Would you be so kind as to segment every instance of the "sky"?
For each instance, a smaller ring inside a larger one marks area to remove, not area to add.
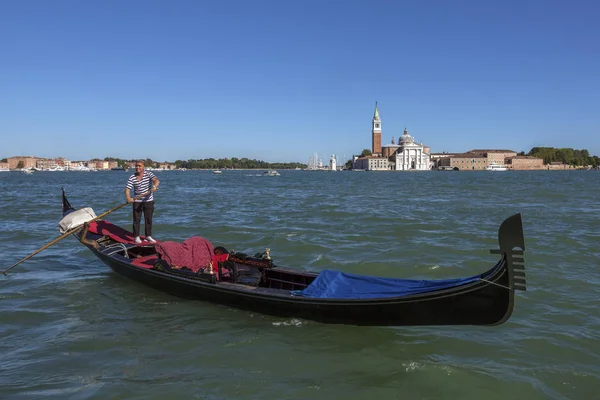
[[[404,129],[434,152],[463,152],[472,149],[507,149],[527,152],[535,146],[582,148],[600,156],[600,1],[509,0],[387,0],[237,0],[88,0],[0,0],[0,158],[25,155],[76,160],[111,157],[126,159],[150,158],[156,161],[242,157],[272,162],[307,162],[315,152],[326,164],[331,154],[347,159],[371,147],[371,123],[376,101],[382,118],[382,144],[397,140]]]

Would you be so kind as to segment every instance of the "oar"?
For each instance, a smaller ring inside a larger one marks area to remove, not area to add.
[[[66,232],[62,235],[51,242],[45,245],[31,254],[21,260],[5,270],[0,272],[5,275],[13,268],[18,265],[51,246],[73,233],[82,228],[82,226],[78,226]],[[87,222],[91,222],[101,218],[121,208],[130,203],[125,202],[97,216],[89,221]],[[146,196],[151,193],[151,190],[141,195],[134,197],[134,199],[138,199]]]

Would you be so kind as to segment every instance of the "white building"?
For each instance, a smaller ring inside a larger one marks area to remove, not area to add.
[[[333,171],[337,171],[337,163],[336,156],[332,154],[330,160],[330,170]]]
[[[387,157],[367,156],[361,157],[356,157],[353,164],[353,170],[379,171],[388,171],[391,169],[389,161]]]
[[[407,130],[405,129],[403,134],[400,138],[398,144],[398,148],[392,158],[395,158],[395,170],[399,171],[416,170],[431,170],[431,161],[429,153],[429,148],[425,146],[421,143],[419,144],[415,142],[413,137],[409,135]]]

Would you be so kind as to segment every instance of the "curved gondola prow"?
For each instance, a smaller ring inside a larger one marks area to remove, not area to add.
[[[507,218],[501,225],[498,233],[498,237],[500,248],[500,252],[506,259],[509,276],[509,287],[514,290],[526,290],[526,285],[524,261],[525,242],[522,225],[522,218],[520,213]]]
[[[525,242],[524,237],[521,214],[517,213],[505,219],[500,226],[498,232],[499,250],[491,250],[491,253],[502,255],[505,263],[508,276],[508,286],[505,288],[510,292],[508,309],[503,319],[496,324],[500,324],[506,321],[511,316],[514,306],[514,291],[519,290],[526,291],[526,281],[524,261]]]
[[[65,215],[71,211],[74,211],[74,209],[68,200],[66,196],[66,192],[64,188],[65,187],[61,187],[62,193],[62,209],[63,215]]]

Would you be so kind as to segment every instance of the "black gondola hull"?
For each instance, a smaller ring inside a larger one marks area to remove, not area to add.
[[[288,295],[282,295],[261,291],[260,288],[248,287],[225,283],[210,283],[188,279],[149,269],[142,269],[102,254],[94,249],[91,249],[103,262],[120,275],[159,290],[182,298],[202,300],[250,311],[285,318],[298,318],[327,323],[382,326],[457,325],[494,325],[504,322],[512,312],[512,296],[508,287],[506,268],[499,268],[494,284],[482,281],[473,284],[459,291],[453,290],[443,294],[434,293],[417,297],[407,298],[371,300],[330,300],[314,299]]]

